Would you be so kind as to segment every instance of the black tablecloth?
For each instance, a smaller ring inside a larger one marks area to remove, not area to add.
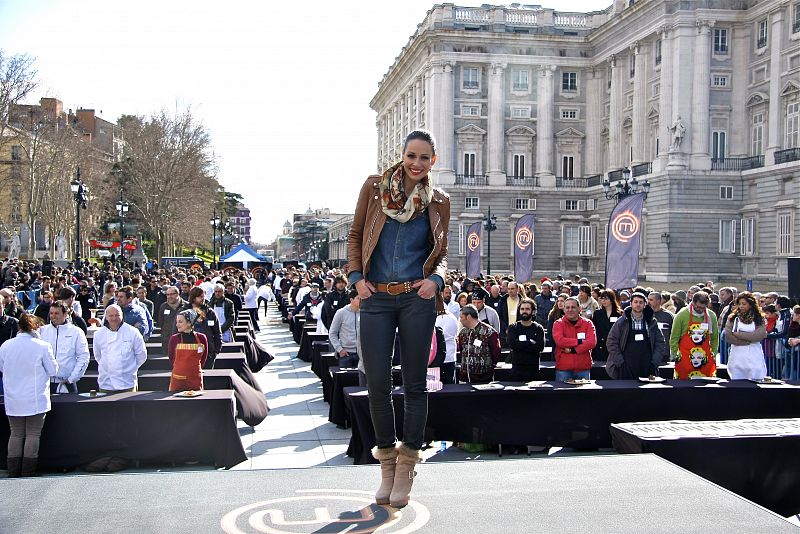
[[[332,381],[330,398],[329,421],[339,426],[346,427],[350,425],[350,417],[345,399],[344,388],[358,385],[358,369],[341,369],[335,366],[331,366],[329,370],[332,376]],[[394,387],[402,384],[402,378],[399,366],[395,366],[392,370],[392,378]]]
[[[779,514],[786,517],[800,513],[800,435],[797,431],[798,420],[793,419],[794,433],[784,435],[779,420],[759,421],[761,427],[774,424],[775,428],[772,434],[752,435],[744,427],[739,435],[695,436],[685,430],[687,423],[680,421],[664,421],[660,424],[675,427],[674,435],[651,439],[641,435],[641,424],[611,425],[611,435],[615,449],[621,453],[653,453]],[[694,428],[718,425],[718,422],[690,422]]]
[[[140,371],[138,374],[138,389],[141,391],[168,391],[171,375],[171,371]],[[236,376],[234,371],[228,369],[218,370],[213,369],[209,370],[203,370],[203,383],[204,389],[211,390],[229,390],[233,389],[233,376]],[[79,392],[86,392],[99,389],[97,381],[98,377],[98,373],[86,373],[77,383]]]
[[[541,361],[540,368],[541,380],[551,381],[555,380],[555,361]],[[611,380],[605,368],[605,362],[594,362],[590,374],[591,379],[596,380]],[[494,379],[497,381],[506,381],[511,380],[511,365],[501,363],[495,368]],[[667,365],[663,365],[659,367],[659,377],[667,379],[673,379],[674,375],[674,363]],[[729,378],[726,365],[719,365],[717,369],[718,378]]]
[[[53,396],[52,407],[45,420],[38,463],[45,468],[70,468],[85,464],[100,457],[111,456],[132,460],[159,463],[177,463],[193,461],[229,468],[247,459],[238,432],[234,415],[234,392],[229,390],[219,391],[207,391],[198,398],[177,398],[166,392],[123,393],[90,399],[74,394]],[[9,429],[4,405],[0,404],[0,460],[5,466]]]
[[[315,329],[307,328],[303,330],[301,338],[300,345],[298,349],[297,358],[308,363],[312,361],[312,343],[316,341],[328,341],[328,334],[315,333]]]
[[[525,390],[500,390],[478,391],[466,384],[446,385],[441,391],[429,394],[429,410],[427,422],[428,439],[491,444],[495,443],[572,447],[608,447],[612,445],[609,427],[611,423],[676,419],[695,420],[705,418],[708,413],[719,419],[800,417],[800,386],[787,385],[762,388],[748,381],[734,381],[711,385],[700,381],[669,381],[663,384],[646,384],[636,381],[613,381],[597,382],[590,386],[572,386],[557,382],[548,383],[553,387]],[[363,388],[345,388],[344,393],[350,412],[353,435],[348,453],[359,463],[374,463],[368,452],[375,443],[367,396]],[[403,396],[399,387],[393,394],[398,435],[402,435]]]
[[[323,390],[323,400],[330,403],[331,392],[332,388],[332,379],[331,372],[329,368],[338,364],[338,359],[334,352],[327,352],[320,350],[313,350],[315,348],[312,346],[312,356],[311,369],[321,382]],[[315,346],[321,342],[315,342]]]

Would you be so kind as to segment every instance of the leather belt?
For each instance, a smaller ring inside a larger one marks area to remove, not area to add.
[[[374,285],[377,292],[384,293],[388,293],[389,295],[396,296],[417,291],[417,288],[412,288],[413,281],[409,281],[405,282],[391,282],[387,284],[378,283]]]

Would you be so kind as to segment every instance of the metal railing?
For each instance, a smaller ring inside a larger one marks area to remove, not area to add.
[[[455,181],[456,185],[481,186],[487,185],[487,175],[463,175],[457,174]]]
[[[613,181],[623,180],[623,174],[622,169],[618,169],[618,170],[609,171],[608,174],[608,179],[610,182]]]
[[[598,174],[586,178],[587,183],[587,187],[591,187],[601,185],[603,181],[604,178],[602,174]]]
[[[563,177],[556,177],[556,188],[583,188],[587,187],[587,181],[585,178]]]
[[[761,343],[767,370],[767,375],[774,378],[792,381],[796,381],[800,380],[800,345],[790,348],[785,345],[785,339],[781,338],[779,339],[764,339]],[[718,363],[727,365],[729,361],[730,351],[731,346],[727,342],[723,330],[720,335]]]
[[[642,163],[631,167],[631,176],[634,177],[646,175],[652,172],[652,162],[645,162],[647,163]]]
[[[507,186],[514,186],[537,187],[540,185],[539,177],[535,176],[526,176],[520,177],[508,176],[506,180]]]
[[[764,156],[762,155],[739,158],[712,158],[711,163],[711,170],[731,170],[738,171],[764,167]]]
[[[800,148],[796,147],[797,148],[792,148],[776,151],[774,155],[774,161],[775,165],[800,160]]]

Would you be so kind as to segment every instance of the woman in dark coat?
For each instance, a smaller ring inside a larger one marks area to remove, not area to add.
[[[189,302],[194,312],[198,314],[194,326],[194,330],[199,333],[204,334],[208,341],[208,357],[203,368],[212,368],[216,357],[219,353],[221,349],[221,328],[217,317],[213,309],[208,306],[205,300],[205,294],[203,288],[196,286],[189,291]]]
[[[606,340],[609,332],[614,323],[623,313],[619,304],[615,291],[612,289],[604,289],[599,292],[600,298],[599,302],[600,308],[594,312],[591,319],[595,326],[597,340],[597,344],[592,353],[592,359],[595,361],[606,361],[608,357],[608,352],[606,346]]]

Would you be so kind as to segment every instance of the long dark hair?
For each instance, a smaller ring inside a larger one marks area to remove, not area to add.
[[[734,300],[735,305],[729,317],[729,321],[731,318],[738,317],[743,323],[754,323],[758,326],[765,323],[765,319],[763,313],[759,305],[754,296],[751,292],[745,291],[737,296]],[[740,310],[738,305],[741,300],[746,301],[749,305],[750,310],[748,312],[744,313]]]
[[[619,317],[623,313],[617,297],[616,292],[612,289],[604,289],[599,292],[600,298],[607,297],[611,304],[612,310],[612,314],[616,313]]]
[[[205,309],[206,309],[205,300],[205,291],[200,286],[195,286],[190,289],[189,294],[189,303],[192,308],[197,307],[198,311],[198,316],[197,321],[201,322],[205,320],[206,316]],[[195,304],[195,300],[200,296],[204,297],[203,303],[199,305],[199,306]]]

